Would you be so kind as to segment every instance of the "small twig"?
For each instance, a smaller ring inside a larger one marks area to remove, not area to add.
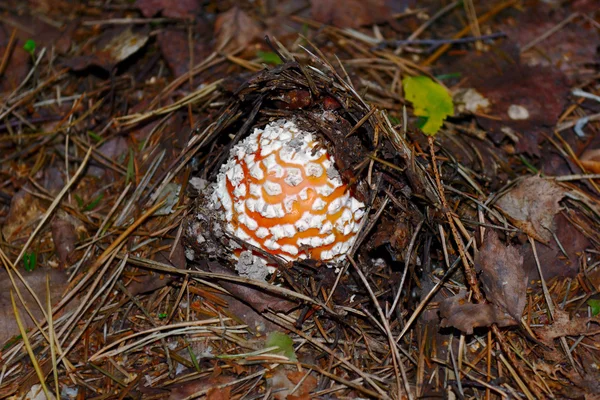
[[[510,0],[505,2],[498,5],[477,19],[477,22],[480,24],[484,23],[506,8],[510,7],[518,2],[518,0]],[[451,47],[451,44],[443,44],[437,51],[424,61],[422,65],[425,66],[431,65],[434,62]],[[471,26],[467,26],[457,33],[454,37],[455,39],[461,38],[468,34],[471,30]]]
[[[450,39],[420,39],[412,40],[408,39],[404,40],[395,40],[383,41],[379,44],[378,49],[385,46],[391,47],[395,47],[407,45],[428,45],[431,47],[427,50],[430,52],[443,45],[449,45],[469,43],[481,40],[488,40],[506,37],[506,33],[501,32],[494,33],[477,37],[476,36]]]
[[[15,42],[16,35],[17,29],[13,28],[10,38],[3,55],[2,61],[0,65],[0,76],[2,76],[10,59]]]

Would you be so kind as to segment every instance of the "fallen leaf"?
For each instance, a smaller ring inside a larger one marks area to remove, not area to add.
[[[166,388],[169,392],[168,400],[177,400],[189,397],[200,391],[207,390],[207,399],[217,400],[230,398],[227,390],[228,386],[222,390],[214,387],[229,383],[235,379],[229,376],[220,375],[218,376],[208,375],[191,381],[172,385]]]
[[[229,400],[230,398],[231,390],[231,386],[227,386],[223,388],[215,387],[209,389],[206,395],[206,399],[209,400]]]
[[[600,317],[595,317],[591,318],[585,317],[579,317],[569,318],[569,313],[558,309],[556,309],[553,315],[553,322],[549,325],[534,329],[534,331],[540,340],[549,346],[552,346],[553,340],[561,337],[570,336],[588,336],[600,334]]]
[[[260,36],[262,30],[259,24],[255,21],[244,11],[236,6],[227,11],[218,15],[215,22],[214,31],[216,38],[216,47],[217,51],[229,52],[236,49],[245,47],[252,41]]]
[[[169,0],[137,0],[135,6],[140,9],[140,10],[145,17],[152,17],[156,15],[160,12],[165,17],[169,18],[192,19],[196,16],[195,15],[202,11],[202,2],[199,0],[179,0],[175,1]]]
[[[498,28],[501,31],[506,33],[510,39],[515,41],[521,48],[535,40],[544,37],[532,47],[521,54],[522,62],[530,66],[553,67],[559,69],[569,77],[573,79],[582,74],[593,71],[589,66],[598,62],[597,44],[600,40],[600,35],[596,29],[584,19],[579,17],[573,18],[559,30],[553,30],[551,35],[542,36],[574,13],[569,8],[574,4],[565,4],[559,7],[553,7],[540,1],[534,7],[529,7],[525,12],[519,13],[515,20]]]
[[[235,282],[229,282],[224,280],[217,282],[233,296],[246,303],[259,312],[263,312],[268,310],[272,310],[278,312],[288,312],[297,307],[297,304],[276,295],[265,292],[259,288]],[[233,275],[232,271],[214,262],[208,262],[208,268],[210,272]]]
[[[274,394],[274,398],[277,400],[309,400],[315,398],[310,396],[310,394],[317,386],[317,379],[309,373],[305,378],[308,372],[307,370],[302,371],[294,370],[291,371],[282,366],[276,368],[268,379],[269,388]],[[305,380],[298,386],[302,379]]]
[[[297,387],[293,394],[287,396],[287,400],[296,400],[305,399],[310,400],[309,394],[316,388],[318,382],[316,378],[311,374],[306,371],[293,370],[286,374],[291,383],[297,386]]]
[[[464,89],[460,89],[453,94],[453,100],[457,108],[457,111],[462,113],[465,112],[475,113],[480,112],[488,112],[490,104],[489,100],[476,90],[472,88],[468,88]]]
[[[518,325],[526,303],[526,293],[528,278],[528,274],[523,268],[523,258],[516,247],[502,245],[494,229],[487,229],[482,247],[475,256],[475,268],[480,275],[480,279],[488,304],[474,304],[467,301],[466,292],[462,292],[441,302],[440,306],[441,326],[446,327],[451,326],[468,334],[472,334],[475,327],[486,327],[496,324],[501,327]]]
[[[477,121],[497,144],[507,137],[515,143],[515,152],[537,155],[540,153],[538,145],[544,137],[545,133],[550,134],[567,102],[569,90],[565,77],[560,71],[551,67],[538,66],[534,67],[522,64],[517,46],[511,42],[506,42],[501,46],[483,54],[471,52],[448,68],[448,72],[459,72],[465,79],[464,86],[473,88],[488,100],[490,104],[486,114],[476,114]]]
[[[28,393],[25,395],[24,400],[54,400],[56,399],[54,395],[53,395],[51,391],[49,391],[50,397],[47,397],[41,385],[42,384],[34,384],[30,389]]]
[[[38,200],[23,189],[17,192],[12,198],[8,214],[2,227],[2,233],[6,241],[10,242],[15,234],[22,232],[24,228],[32,225],[43,213]]]
[[[479,252],[475,256],[475,267],[480,276],[480,281],[485,292],[485,296],[488,301],[513,318],[515,325],[520,321],[526,302],[526,294],[528,279],[528,274],[523,267],[523,257],[517,248],[512,246],[506,246],[499,240],[496,232],[492,229],[487,229],[484,238],[483,244]]]
[[[51,302],[54,304],[60,300],[63,290],[68,286],[68,277],[66,272],[50,268],[37,268],[30,272],[21,271],[22,276],[45,307],[46,285],[46,276],[49,275],[50,281],[50,290]],[[5,269],[0,269],[0,322],[0,343],[3,343],[13,336],[19,334],[19,330],[14,315],[10,298],[10,292],[15,290]],[[37,304],[33,298],[17,276],[13,273],[13,275],[19,291],[23,296],[28,308],[38,321],[43,315]],[[34,326],[21,302],[17,299],[17,304],[20,315],[27,329]]]
[[[549,280],[555,277],[572,277],[576,276],[580,269],[579,257],[590,245],[590,240],[575,225],[577,222],[577,214],[573,214],[573,210],[566,209],[556,214],[553,220],[553,225],[555,228],[555,234],[546,245],[536,245],[536,251],[544,279]],[[540,276],[530,243],[528,242],[522,246],[522,254],[524,254],[524,269],[528,272],[530,280],[539,280]]]
[[[475,328],[482,327],[488,327],[495,323],[501,327],[516,325],[513,318],[494,305],[489,303],[485,304],[475,304],[471,303],[466,299],[467,293],[462,292],[454,296],[447,298],[440,303],[439,311],[441,319],[440,327],[453,327],[467,334],[472,334]]]
[[[51,224],[52,237],[56,253],[63,267],[70,265],[69,257],[75,249],[75,245],[77,240],[77,235],[73,224],[65,218],[55,217]]]
[[[278,331],[274,331],[269,334],[265,343],[265,348],[277,347],[276,352],[280,352],[289,359],[293,361],[297,360],[293,345],[293,341],[290,336],[284,333]]]
[[[430,135],[434,135],[438,132],[447,116],[454,115],[454,107],[452,99],[446,88],[426,76],[408,76],[402,81],[406,99],[412,103],[414,108],[414,115],[425,118],[425,122],[420,127],[425,134]]]
[[[319,22],[336,26],[340,28],[356,28],[364,25],[368,25],[385,22],[391,17],[391,10],[387,0],[311,0],[311,14],[313,18]]]
[[[92,49],[87,51],[85,55],[74,57],[64,63],[73,70],[80,71],[92,66],[97,66],[109,71],[118,64],[125,60],[138,51],[146,44],[149,38],[149,27],[134,28],[130,26],[109,29],[101,34],[96,44]]]
[[[185,31],[170,29],[160,31],[157,37],[157,41],[163,56],[174,75],[178,77],[188,72],[190,67],[190,49],[188,35]],[[205,41],[193,40],[193,55],[195,64],[201,61],[209,55],[210,50]]]
[[[552,239],[555,228],[553,223],[554,217],[560,210],[560,202],[566,193],[568,191],[551,180],[544,179],[538,176],[532,176],[522,180],[513,188],[496,202],[496,206],[500,208],[506,215],[510,217],[511,222],[528,234],[536,239],[547,243]]]

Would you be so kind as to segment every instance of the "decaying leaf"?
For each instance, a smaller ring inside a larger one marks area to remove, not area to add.
[[[469,302],[466,297],[467,292],[462,292],[446,299],[440,303],[439,313],[442,320],[439,326],[446,327],[453,327],[467,334],[472,334],[474,329],[480,327],[488,327],[495,323],[500,327],[516,325],[514,319],[510,316],[494,305],[489,303],[485,304],[474,304]]]
[[[539,155],[539,143],[544,138],[543,133],[550,134],[551,129],[556,123],[565,106],[568,95],[568,88],[565,77],[560,71],[550,67],[537,66],[533,67],[521,64],[519,50],[514,43],[505,42],[502,46],[481,55],[472,53],[458,60],[448,71],[461,73],[465,80],[465,87],[473,87],[491,103],[486,114],[477,114],[477,121],[488,133],[494,141],[500,142],[507,137],[514,142],[516,152]]]
[[[579,317],[569,318],[569,313],[561,310],[556,309],[553,315],[553,323],[540,328],[534,329],[540,340],[550,346],[551,346],[554,339],[567,336],[578,336],[582,335],[587,336],[596,335],[600,334],[600,317],[589,318],[585,317]]]
[[[176,30],[174,28],[161,30],[157,37],[157,42],[167,64],[176,77],[178,77],[188,72],[190,65],[190,58],[193,57],[193,62],[198,63],[208,56],[211,50],[205,41],[199,40],[193,40],[193,49],[192,54],[190,51],[189,40],[187,32],[180,30]]]
[[[259,312],[263,312],[270,309],[271,310],[281,312],[288,312],[298,306],[296,303],[266,292],[258,288],[224,280],[219,282],[219,284],[238,299],[246,303]],[[209,262],[208,267],[211,272],[223,274],[233,274],[230,270],[214,262]]]
[[[169,0],[137,0],[135,4],[140,10],[145,17],[152,17],[160,12],[165,17],[171,18],[192,19],[201,9],[201,2],[198,0],[179,0],[175,1]]]
[[[4,223],[1,228],[5,240],[10,242],[15,236],[36,221],[43,213],[39,201],[24,190],[20,190],[13,196],[8,214]]]
[[[67,266],[69,263],[69,257],[75,249],[77,238],[75,227],[66,217],[61,218],[57,217],[51,222],[52,238],[57,256],[63,266]]]
[[[110,29],[101,34],[97,44],[88,54],[72,58],[66,62],[67,66],[76,71],[83,70],[91,66],[97,66],[109,70],[141,49],[147,42],[149,38],[149,30],[147,27],[135,28],[128,26],[127,27]]]
[[[234,380],[234,378],[230,376],[220,375],[216,376],[212,375],[209,375],[193,380],[181,383],[174,384],[168,388],[169,392],[168,400],[175,400],[187,398],[201,391],[206,391],[206,398],[215,400],[220,399],[230,399],[229,392],[231,388],[227,386],[222,389],[215,388],[228,383]]]
[[[386,0],[348,0],[344,1],[336,0],[311,0],[311,14],[314,19],[320,22],[333,25],[342,28],[356,28],[360,26],[384,22],[390,17],[391,11]]]
[[[49,275],[50,281],[51,300],[54,305],[59,299],[68,284],[66,272],[50,268],[37,268],[30,272],[20,271],[28,284],[36,294],[41,302],[45,305],[46,287],[46,276]],[[19,334],[19,330],[14,316],[10,298],[10,292],[15,290],[14,289],[7,273],[4,269],[0,269],[0,322],[0,343],[3,343],[13,336]],[[42,312],[33,298],[17,276],[13,272],[13,275],[19,291],[23,296],[29,309],[35,318],[39,320],[42,316]],[[27,328],[33,327],[34,325],[19,300],[17,302],[19,312]]]
[[[262,30],[258,23],[251,18],[246,12],[236,6],[219,15],[216,19],[214,28],[216,39],[216,47],[218,51],[229,51],[246,46],[257,37],[259,37]]]
[[[475,257],[475,266],[480,275],[480,281],[485,292],[486,299],[514,319],[515,324],[520,321],[526,302],[526,293],[528,278],[528,274],[523,268],[523,257],[516,247],[503,245],[494,230],[488,228],[485,235],[483,245]]]
[[[503,246],[494,230],[488,229],[486,233],[482,247],[475,257],[475,266],[480,275],[480,280],[485,291],[486,299],[491,303],[481,304],[473,304],[467,301],[465,293],[460,293],[443,301],[440,306],[440,313],[443,327],[452,326],[470,335],[475,327],[486,327],[496,323],[499,327],[517,325],[521,318],[526,302],[526,294],[528,275],[523,268],[523,258],[515,247]]]
[[[281,400],[287,399],[292,400],[310,400],[311,398],[310,393],[317,387],[317,379],[313,376],[307,370],[301,371],[294,370],[290,371],[281,366],[276,369],[268,380],[271,391],[274,393],[274,399]]]
[[[555,214],[559,212],[560,208],[559,203],[567,192],[567,190],[552,181],[537,176],[533,176],[522,180],[511,190],[497,201],[496,204],[506,215],[510,217],[512,223],[534,238],[545,243],[549,242],[552,238],[552,233],[555,229],[553,222]]]
[[[546,1],[540,2],[523,13],[519,13],[515,20],[497,28],[504,32],[522,48],[535,40],[535,46],[527,48],[522,54],[523,62],[531,66],[551,66],[559,69],[572,79],[593,71],[588,66],[598,62],[597,44],[600,40],[600,34],[591,24],[587,24],[583,18],[578,18],[576,10],[586,8],[581,6],[585,1],[576,1],[565,7],[556,6]],[[565,26],[549,35],[543,35],[549,30],[567,21]],[[597,10],[597,3],[592,0],[588,4],[594,4],[593,8]],[[586,12],[579,10],[582,14]]]

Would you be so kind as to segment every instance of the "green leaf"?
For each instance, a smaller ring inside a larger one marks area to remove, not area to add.
[[[159,313],[158,316],[159,319],[165,319],[167,317],[167,313]]]
[[[413,104],[414,114],[419,117],[423,117],[421,129],[426,135],[435,135],[441,127],[446,117],[454,114],[454,107],[451,96],[445,88],[426,76],[417,76],[403,78],[403,86],[406,99]]]
[[[94,132],[90,130],[88,130],[87,133],[91,138],[97,142],[100,142],[102,139],[102,137]]]
[[[28,39],[23,46],[23,49],[30,54],[33,55],[34,52],[36,48],[36,42],[32,39]]]
[[[600,300],[598,299],[589,299],[587,302],[588,306],[590,306],[591,310],[592,316],[598,316],[596,315],[600,314]]]
[[[37,253],[35,252],[26,252],[23,257],[24,267],[26,271],[30,272],[34,270],[37,264]]]
[[[282,60],[281,59],[276,53],[272,52],[267,52],[259,51],[258,50],[257,55],[265,63],[277,65],[282,64]]]
[[[277,347],[282,352],[284,356],[288,357],[290,360],[295,361],[297,360],[293,346],[293,341],[289,335],[276,331],[271,333],[270,333],[266,340],[265,347]]]
[[[101,193],[91,201],[84,207],[83,211],[90,211],[94,209],[100,202],[103,199],[104,193]]]

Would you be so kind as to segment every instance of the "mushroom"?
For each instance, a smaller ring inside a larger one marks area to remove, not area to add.
[[[212,190],[211,203],[226,230],[233,235],[269,253],[279,256],[288,261],[309,258],[330,262],[342,260],[355,240],[364,211],[365,205],[351,195],[348,186],[343,183],[334,163],[333,157],[318,142],[313,134],[299,129],[294,121],[280,119],[266,125],[264,129],[256,128],[248,137],[232,148],[228,161],[222,166]]]

